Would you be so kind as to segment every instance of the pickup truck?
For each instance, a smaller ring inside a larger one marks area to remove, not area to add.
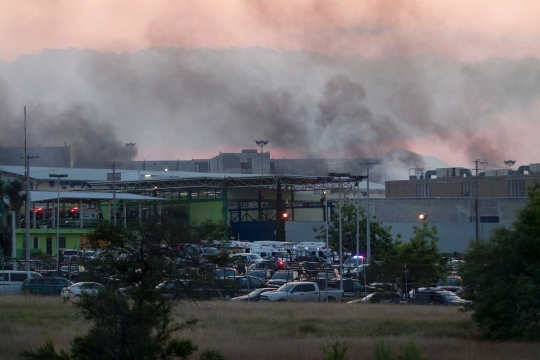
[[[317,302],[341,302],[343,295],[343,290],[327,289],[319,289],[318,283],[312,282],[291,282],[293,283],[288,283],[282,286],[275,291],[265,292],[260,297],[260,301],[277,301],[281,302],[285,301],[306,302],[310,301]]]

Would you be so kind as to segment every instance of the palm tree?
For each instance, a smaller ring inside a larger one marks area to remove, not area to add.
[[[9,200],[9,206],[12,211],[12,235],[13,237],[16,231],[17,224],[20,218],[20,212],[24,202],[26,198],[26,195],[23,191],[24,189],[22,180],[14,179],[7,183],[4,189],[4,194]]]

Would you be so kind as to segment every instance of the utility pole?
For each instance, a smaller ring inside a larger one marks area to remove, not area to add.
[[[115,226],[117,224],[116,207],[116,170],[115,172],[116,166],[118,166],[122,163],[117,163],[115,161],[112,165],[113,171],[113,222]],[[82,212],[82,208],[80,211]]]
[[[329,177],[338,177],[338,203],[339,235],[339,254],[340,252],[339,261],[340,289],[343,290],[343,256],[342,235],[342,229],[341,206],[342,208],[341,199],[341,177],[349,178],[351,173],[329,173]]]
[[[478,192],[479,188],[478,187],[479,183],[478,179],[479,169],[479,165],[482,165],[488,163],[484,160],[480,159],[477,159],[473,162],[475,162],[475,190],[474,188],[475,194],[475,236],[476,240],[480,240],[479,213],[479,197]]]
[[[371,259],[371,249],[370,226],[370,200],[369,196],[370,196],[369,186],[370,180],[369,175],[369,171],[370,165],[377,165],[379,164],[378,160],[368,161],[370,160],[363,162],[360,163],[360,165],[366,165],[367,167],[367,194],[366,217],[366,234],[367,248],[367,252],[366,256],[369,262]]]
[[[30,207],[31,200],[30,187],[30,159],[39,158],[39,155],[27,155],[27,142],[26,119],[26,107],[24,107],[24,142],[25,152],[24,156],[25,162],[25,171],[26,191],[25,214],[25,256],[26,270],[30,272]]]

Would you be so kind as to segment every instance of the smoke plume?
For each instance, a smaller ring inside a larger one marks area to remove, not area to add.
[[[76,49],[58,51],[48,50],[37,56],[24,56],[11,63],[0,63],[0,125],[4,130],[0,134],[0,146],[20,146],[22,141],[22,107],[27,105],[29,116],[29,137],[34,145],[61,146],[66,142],[71,145],[75,162],[106,162],[127,160],[130,153],[124,142],[137,142],[143,158],[181,159],[212,156],[221,151],[238,151],[245,148],[255,148],[254,140],[262,138],[270,141],[266,149],[274,156],[332,158],[385,157],[388,162],[406,169],[424,164],[411,150],[421,148],[430,152],[429,144],[450,149],[453,157],[470,160],[481,158],[493,163],[502,163],[505,155],[517,158],[538,152],[538,142],[528,141],[530,135],[516,136],[524,127],[537,125],[540,100],[540,62],[536,59],[517,60],[495,59],[478,62],[465,62],[454,60],[389,58],[372,60],[357,56],[330,56],[308,51],[278,51],[260,48],[210,50],[154,49],[118,54]],[[143,150],[157,145],[168,150],[150,155]],[[190,154],[177,150],[191,148]]]

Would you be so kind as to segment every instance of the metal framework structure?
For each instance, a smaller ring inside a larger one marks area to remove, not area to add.
[[[134,181],[116,181],[116,192],[128,192],[133,193],[151,191],[156,190],[179,189],[238,188],[255,188],[271,190],[277,189],[277,183],[280,179],[282,190],[289,190],[300,191],[313,190],[338,189],[340,186],[342,190],[346,189],[353,188],[358,180],[358,178],[341,178],[341,185],[332,177],[316,177],[277,175],[266,175],[268,176],[238,177],[227,176],[222,178],[214,177],[204,177],[178,178],[177,177],[153,179]],[[90,182],[93,191],[112,191],[113,184],[112,180],[107,182]]]

